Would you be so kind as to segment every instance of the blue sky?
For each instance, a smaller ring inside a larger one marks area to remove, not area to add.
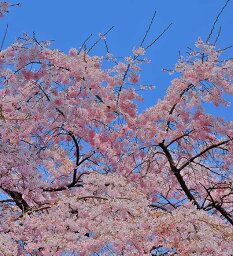
[[[111,52],[116,56],[126,56],[132,53],[132,48],[139,44],[146,30],[154,11],[157,11],[155,22],[147,39],[147,43],[151,42],[155,37],[159,35],[167,25],[173,22],[174,24],[170,30],[152,47],[148,51],[146,57],[152,60],[151,64],[144,65],[141,80],[142,84],[155,84],[157,88],[153,91],[147,91],[142,94],[145,98],[144,103],[140,103],[140,111],[156,103],[157,99],[164,96],[166,90],[172,78],[168,73],[160,71],[163,68],[172,69],[177,61],[179,50],[183,56],[188,46],[192,48],[199,35],[204,39],[207,37],[217,14],[224,5],[227,0],[143,0],[68,0],[64,1],[58,0],[54,0],[26,1],[22,0],[22,7],[13,7],[10,13],[5,18],[0,20],[1,32],[0,37],[3,37],[5,25],[9,24],[8,34],[4,45],[6,46],[13,42],[16,38],[24,33],[31,35],[34,31],[39,40],[46,40],[51,39],[56,41],[51,46],[66,52],[72,47],[79,48],[87,37],[92,33],[93,35],[90,45],[97,39],[100,32],[104,33],[109,28],[114,25],[115,27],[107,37],[109,47]],[[216,27],[222,26],[222,32],[219,41],[219,47],[230,46],[233,42],[232,30],[233,20],[233,1],[231,0],[227,7],[224,11]],[[100,43],[92,52],[93,55],[105,55],[105,47]],[[231,112],[211,109],[216,113],[225,115],[227,119],[231,119]],[[225,53],[228,57],[233,51],[229,50]]]

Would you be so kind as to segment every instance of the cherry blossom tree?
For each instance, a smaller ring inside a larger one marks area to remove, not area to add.
[[[6,198],[0,201],[0,256],[33,255],[120,255],[224,255],[228,256],[233,255],[232,209],[233,193],[232,173],[233,155],[233,123],[208,113],[204,107],[206,102],[216,107],[229,105],[224,96],[233,94],[233,59],[221,59],[221,53],[226,49],[218,49],[216,45],[198,39],[193,50],[185,57],[180,58],[173,72],[178,74],[166,91],[166,95],[153,106],[138,115],[136,102],[143,100],[138,92],[142,87],[139,82],[140,63],[148,62],[144,55],[150,45],[145,46],[145,40],[122,62],[109,53],[106,57],[91,56],[87,49],[70,49],[68,54],[50,48],[49,42],[41,42],[35,38],[26,35],[0,53],[1,68],[0,107],[0,189]],[[10,5],[5,2],[0,4],[3,14]],[[111,67],[105,68],[104,61],[112,63]],[[99,38],[106,41],[106,33]]]

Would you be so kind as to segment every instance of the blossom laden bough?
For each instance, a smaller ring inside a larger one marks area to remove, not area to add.
[[[103,62],[105,58],[89,55],[87,50],[70,49],[68,54],[49,48],[47,42],[39,42],[36,38],[25,35],[25,37],[0,52],[1,61],[0,114],[0,159],[5,160],[0,162],[0,190],[7,197],[0,201],[0,255],[26,255],[90,255],[99,251],[103,255],[160,255],[164,252],[168,255],[232,255],[232,199],[233,123],[210,114],[205,109],[203,103],[208,102],[215,107],[222,106],[227,107],[226,94],[232,95],[233,64],[232,60],[221,60],[221,52],[215,46],[198,39],[195,50],[186,59],[181,57],[174,71],[180,74],[172,81],[163,99],[153,106],[138,115],[136,102],[143,99],[136,91],[140,86],[139,82],[140,62],[137,56],[144,55],[144,46],[133,49],[133,56],[127,58],[122,62],[118,62],[111,54],[107,59],[114,60],[111,68],[104,68]]]

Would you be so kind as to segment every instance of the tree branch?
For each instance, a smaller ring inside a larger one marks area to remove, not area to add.
[[[18,192],[9,190],[10,189],[6,189],[2,187],[0,187],[0,188],[12,198],[15,203],[20,209],[23,213],[24,212],[31,208],[30,207],[27,202],[23,199],[22,194]]]
[[[227,143],[233,139],[232,137],[231,139],[217,143],[218,144],[214,144],[208,147],[196,155],[192,157],[178,169],[180,171],[190,164],[192,162],[197,158],[201,156],[210,150],[218,147]]]
[[[214,200],[209,190],[202,184],[201,184],[202,186],[206,191],[210,198],[212,203],[211,202],[211,206],[217,210],[219,212],[229,221],[232,226],[233,224],[233,219],[231,217],[223,207],[222,209],[222,207],[219,203]]]
[[[198,207],[196,208],[200,208],[199,204],[198,203],[191,192],[190,191],[185,182],[181,174],[180,175],[180,170],[176,167],[173,159],[167,147],[162,143],[160,143],[159,146],[161,147],[167,158],[172,172],[175,176],[181,187],[189,200],[194,202],[194,204]]]

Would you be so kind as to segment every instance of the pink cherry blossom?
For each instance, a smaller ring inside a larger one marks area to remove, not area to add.
[[[26,35],[24,39],[1,51],[0,124],[0,188],[3,198],[0,202],[0,255],[7,256],[30,255],[93,255],[93,253],[135,256],[148,255],[185,255],[232,256],[232,210],[233,123],[208,112],[205,107],[205,101],[215,107],[228,107],[227,97],[232,96],[233,62],[221,60],[221,50],[199,39],[193,52],[186,58],[180,58],[174,71],[178,73],[163,97],[154,105],[139,114],[137,107],[137,102],[143,100],[139,93],[140,65],[143,61],[137,60],[137,56],[144,54],[144,48],[133,49],[134,57],[126,57],[125,61],[117,63],[111,54],[107,60],[113,60],[112,67],[104,68],[104,57],[90,56],[84,50],[80,52],[73,48],[67,54],[47,47],[47,44],[38,46],[34,39]],[[4,2],[1,6],[5,11],[10,6]]]
[[[145,53],[145,49],[144,48],[140,46],[140,47],[133,50],[133,52],[135,56],[144,55]]]

